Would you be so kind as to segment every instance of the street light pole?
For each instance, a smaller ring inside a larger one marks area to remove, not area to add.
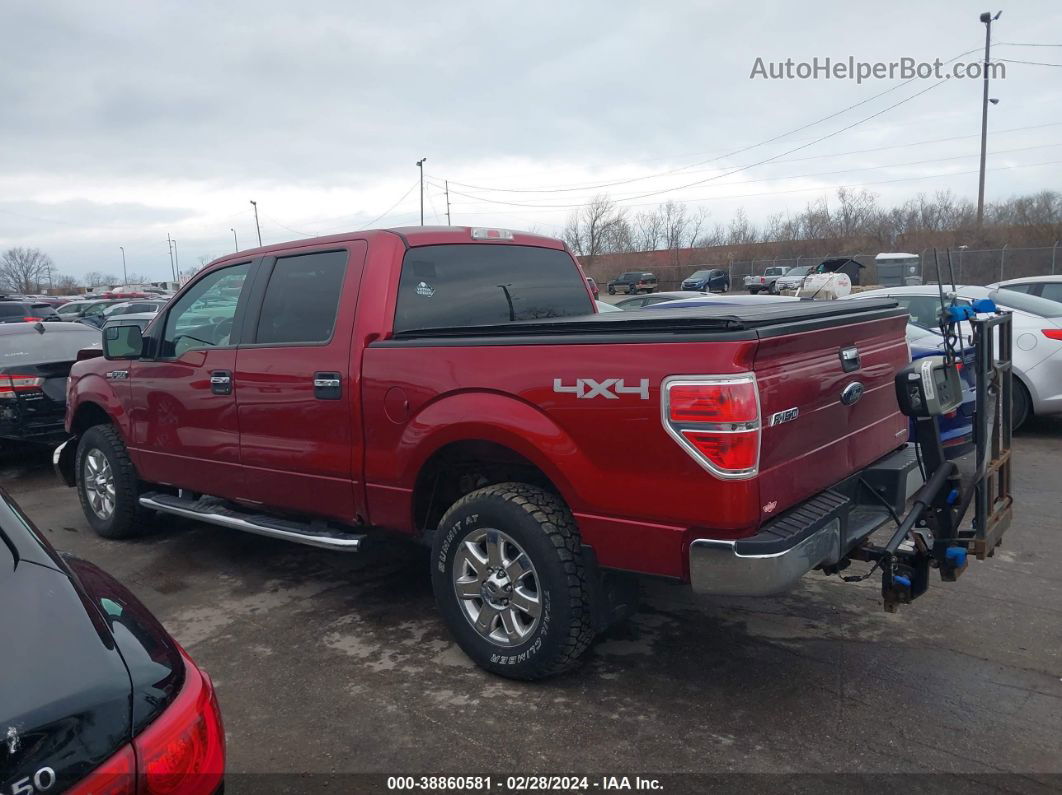
[[[173,248],[175,268],[175,281],[179,283],[180,279],[179,258],[178,259],[177,241],[173,239]]]
[[[230,228],[230,231],[232,231],[234,237],[234,241],[235,249],[238,253],[239,249],[239,248],[237,236],[236,232],[234,228]]]
[[[416,164],[420,170],[420,225],[424,226],[424,198],[423,175],[423,164],[427,158],[425,157],[416,162]]]
[[[126,264],[126,258],[124,248],[124,246],[119,246],[122,254],[123,268],[123,284],[128,284],[128,280]]]
[[[171,238],[169,232],[167,236],[168,247],[171,263],[171,275],[173,278],[174,282],[177,282],[176,273],[174,269],[173,242]]]
[[[250,200],[250,202],[254,208],[254,214],[255,216],[257,235],[260,248],[262,245],[262,240],[260,228],[258,215],[257,204],[255,200]]]
[[[989,100],[989,72],[991,25],[993,21],[998,19],[1003,11],[999,11],[993,17],[991,12],[985,12],[980,15],[980,21],[986,25],[986,32],[985,51],[983,69],[983,97],[980,160],[978,201],[976,222],[979,229],[983,225],[987,135],[987,119]]]

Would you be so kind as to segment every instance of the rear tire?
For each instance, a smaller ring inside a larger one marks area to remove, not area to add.
[[[77,493],[87,520],[98,535],[110,539],[127,539],[140,534],[150,513],[139,505],[139,481],[135,469],[117,429],[111,425],[97,425],[88,429],[80,438],[75,460]]]
[[[570,510],[557,495],[523,483],[510,482],[488,486],[466,495],[446,512],[434,536],[432,550],[432,582],[437,606],[460,647],[482,668],[510,679],[532,680],[558,674],[575,666],[594,638],[591,591],[582,557],[580,536]]]
[[[607,286],[607,291],[609,295],[615,295],[616,291],[614,287],[612,286]]]

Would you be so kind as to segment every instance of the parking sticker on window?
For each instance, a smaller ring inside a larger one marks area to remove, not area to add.
[[[416,287],[416,294],[425,297],[431,297],[435,294],[435,289],[422,280]]]

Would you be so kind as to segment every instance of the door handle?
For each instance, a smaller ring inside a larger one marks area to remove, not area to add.
[[[213,394],[224,395],[228,395],[232,393],[232,375],[231,371],[225,370],[213,370],[210,375],[211,390]]]
[[[314,394],[317,399],[328,400],[337,400],[342,398],[342,386],[341,374],[336,372],[315,372],[313,381],[314,387]]]

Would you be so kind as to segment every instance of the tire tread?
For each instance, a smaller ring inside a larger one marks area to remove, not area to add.
[[[508,502],[521,508],[537,523],[554,547],[566,576],[569,605],[573,618],[561,651],[550,664],[538,670],[538,676],[543,677],[559,674],[574,667],[595,638],[590,595],[590,585],[582,556],[580,533],[570,510],[560,497],[539,487],[517,482],[506,482],[487,486],[467,494],[452,506],[448,512],[458,510],[479,499],[494,497]]]

